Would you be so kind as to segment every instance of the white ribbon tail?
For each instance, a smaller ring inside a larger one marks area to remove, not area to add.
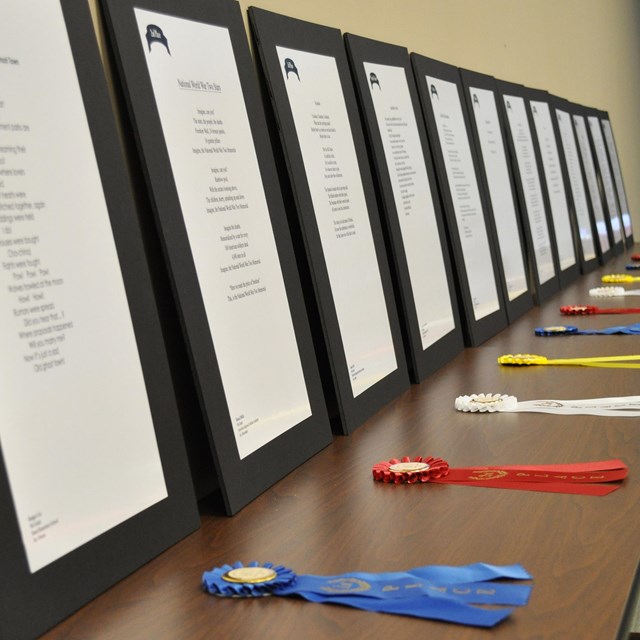
[[[615,417],[640,417],[640,396],[627,396],[621,397],[600,398],[577,400],[538,400],[519,402],[516,408],[511,410],[518,412],[535,412],[565,415],[593,415]]]

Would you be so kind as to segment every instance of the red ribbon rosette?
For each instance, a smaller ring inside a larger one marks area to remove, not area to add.
[[[375,480],[387,483],[402,484],[424,483],[444,477],[449,473],[449,464],[441,458],[435,458],[430,456],[426,457],[419,456],[412,459],[406,456],[399,459],[394,458],[387,461],[383,461],[374,465],[372,471]]]
[[[594,314],[598,312],[598,308],[593,305],[568,305],[560,307],[560,313],[564,315],[585,315]]]

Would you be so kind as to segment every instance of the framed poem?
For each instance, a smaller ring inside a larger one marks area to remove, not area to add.
[[[617,254],[624,252],[625,242],[625,236],[615,183],[609,161],[607,149],[600,122],[600,113],[597,109],[587,108],[585,114],[598,174],[600,178],[599,182],[602,191],[608,223],[608,228],[613,252]]]
[[[575,243],[575,222],[570,211],[565,176],[559,150],[559,144],[548,92],[536,89],[526,88],[527,103],[535,135],[546,193],[552,220],[558,263],[558,275],[561,288],[575,280],[580,275],[580,270]]]
[[[595,222],[586,186],[582,164],[567,100],[558,97],[549,95],[549,103],[553,113],[553,120],[561,163],[565,176],[566,191],[575,226],[577,240],[576,245],[581,272],[585,274],[594,270],[599,265],[595,238],[596,232]]]
[[[115,57],[181,320],[204,418],[205,429],[226,512],[231,515],[330,442],[332,437],[286,218],[240,10],[237,3],[186,0],[178,5],[172,0],[106,0],[104,6]]]
[[[542,170],[534,140],[524,86],[498,80],[497,85],[500,96],[500,112],[504,122],[516,183],[531,266],[531,273],[534,283],[536,301],[539,305],[560,289],[559,273],[556,246],[548,202],[541,176]]]
[[[499,245],[499,252],[504,280],[505,304],[510,323],[533,306],[533,291],[529,273],[525,242],[507,149],[498,108],[497,88],[493,77],[460,68],[461,77],[471,128],[479,159],[480,177],[491,204],[491,209]]]
[[[613,257],[610,229],[610,222],[606,214],[600,189],[594,156],[591,145],[586,118],[588,111],[580,105],[568,102],[568,105],[572,119],[577,142],[584,170],[584,173],[596,228],[596,234],[595,239],[600,263],[605,264]]]
[[[438,195],[436,180],[407,49],[345,33],[345,41],[371,153],[383,219],[389,257],[403,324],[408,362],[413,382],[419,382],[460,352],[464,347],[462,329],[458,311],[453,270]]]
[[[88,6],[70,0],[6,1],[0,10],[1,63],[0,138],[0,249],[1,261],[0,367],[3,381],[0,407],[0,574],[0,638],[34,638],[200,526],[169,366],[139,225]]]
[[[324,380],[336,431],[349,434],[376,411],[409,387],[409,381],[401,330],[359,114],[343,40],[339,30],[298,20],[256,8],[249,8],[249,20],[279,135],[284,167],[283,177],[295,205],[291,216],[310,314],[320,329],[316,335],[324,344]]]
[[[619,157],[612,127],[609,115],[606,111],[600,111],[600,121],[605,141],[616,188],[626,243],[628,248],[633,247],[634,242],[632,221],[625,189]]]
[[[469,346],[477,346],[503,329],[509,323],[501,285],[503,281],[498,257],[495,231],[479,178],[478,163],[473,145],[468,115],[464,105],[463,89],[458,68],[412,52],[411,58],[423,112],[431,144],[452,250],[464,319],[465,341]]]

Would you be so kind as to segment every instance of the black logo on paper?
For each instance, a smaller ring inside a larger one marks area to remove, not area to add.
[[[512,110],[512,108],[509,100],[507,100],[506,103],[507,110],[510,111]]]
[[[437,98],[439,101],[439,98],[437,90],[434,84],[431,84],[430,87],[430,91],[431,99]]]
[[[293,60],[287,57],[284,62],[284,68],[286,75],[287,81],[290,73],[294,73],[300,82],[298,70]]]
[[[479,109],[479,100],[477,94],[473,93],[475,94],[472,94],[472,100],[474,108],[477,106]]]
[[[532,110],[533,114],[537,116],[537,109],[535,105],[532,105]]]
[[[563,403],[557,401],[549,400],[544,400],[542,401],[534,402],[535,406],[544,407],[564,407]]]
[[[369,75],[369,79],[371,88],[372,90],[374,84],[377,84],[380,90],[381,90],[380,82],[375,73],[371,72]]]
[[[152,43],[157,42],[163,45],[166,49],[169,55],[171,55],[170,52],[167,38],[165,36],[161,28],[156,25],[148,24],[146,32],[146,39],[148,44],[149,52],[151,51],[151,47]]]

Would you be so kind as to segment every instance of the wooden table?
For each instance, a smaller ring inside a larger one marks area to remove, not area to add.
[[[495,363],[501,354],[524,352],[560,357],[640,353],[640,336],[534,337],[534,326],[571,323],[586,328],[638,322],[638,315],[565,318],[558,313],[560,304],[595,303],[604,306],[640,306],[640,296],[599,301],[587,297],[588,288],[598,286],[601,273],[624,272],[628,252],[594,274],[587,275],[480,347],[467,350],[419,386],[415,386],[369,420],[350,437],[337,436],[332,444],[231,518],[225,517],[214,500],[202,504],[202,527],[49,632],[45,638],[141,639],[146,638],[410,638],[591,639],[626,638],[638,585],[637,569],[640,556],[640,419],[535,414],[462,414],[452,408],[456,395],[497,391],[515,395],[521,400],[547,398],[567,399],[640,393],[640,370],[557,367],[504,368]],[[428,564],[521,563],[534,575],[532,600],[495,629],[487,630],[362,611],[283,598],[242,600],[214,598],[200,591],[201,573],[219,564],[255,560],[285,564],[300,573],[335,574],[350,571],[395,571]],[[630,476],[619,490],[604,498],[440,485],[385,485],[371,480],[372,463],[404,455],[437,455],[455,466],[562,463],[621,458],[630,466]]]

